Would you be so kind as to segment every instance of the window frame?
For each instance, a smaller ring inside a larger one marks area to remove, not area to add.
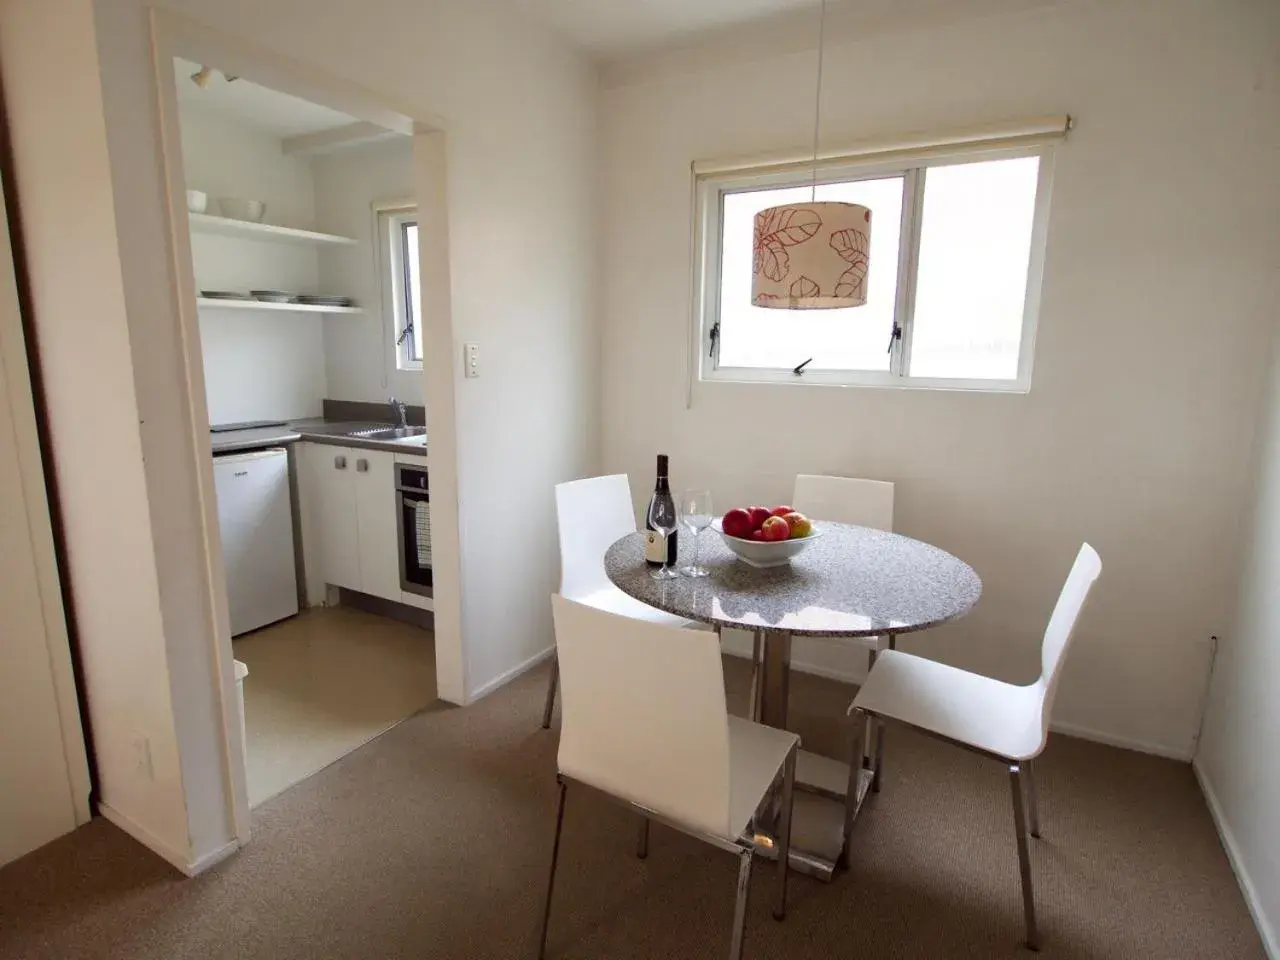
[[[904,184],[894,320],[902,335],[885,344],[891,355],[889,371],[807,370],[798,377],[790,368],[720,367],[718,339],[712,341],[712,326],[718,323],[721,291],[720,275],[725,195],[769,188],[804,186],[814,181],[813,168],[788,165],[783,169],[754,168],[711,174],[694,174],[693,299],[692,345],[699,359],[696,378],[703,382],[871,387],[903,389],[932,389],[1023,394],[1030,390],[1041,297],[1054,160],[1055,142],[1018,146],[945,149],[898,155],[891,159],[850,159],[819,161],[816,180],[818,185],[902,176]],[[909,376],[924,199],[924,172],[927,168],[1038,156],[1039,162],[1017,375],[1006,380]]]
[[[423,369],[423,357],[414,355],[414,349],[421,341],[420,319],[412,303],[411,278],[406,257],[407,239],[407,227],[417,224],[421,238],[421,227],[416,206],[411,204],[377,206],[378,263],[380,288],[382,292],[385,315],[397,370],[405,371],[419,371]],[[406,333],[406,327],[411,325],[411,329]]]

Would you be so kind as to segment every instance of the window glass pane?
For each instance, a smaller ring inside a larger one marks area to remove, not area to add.
[[[1017,374],[1040,158],[1032,157],[930,168],[926,171],[923,216],[909,376],[917,377],[988,379],[1016,379]]]
[[[812,357],[808,370],[824,369],[878,371],[889,370],[888,346],[895,310],[903,187],[902,177],[819,185],[816,200],[860,203],[872,210],[872,232],[867,304],[861,307],[830,310],[795,310],[758,308],[751,304],[754,215],[760,210],[779,204],[809,200],[810,186],[725,194],[723,201],[719,364],[724,367],[791,368]]]
[[[416,223],[406,224],[404,233],[405,241],[404,258],[408,283],[409,300],[406,312],[413,322],[412,341],[412,359],[422,360],[422,324],[419,316],[421,300],[419,248],[419,229]]]

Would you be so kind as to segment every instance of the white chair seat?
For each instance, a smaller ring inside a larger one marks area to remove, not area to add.
[[[634,619],[676,627],[700,626],[696,622],[658,609],[633,598],[615,587],[609,586],[584,595],[570,597],[575,601],[594,608]]]
[[[899,651],[881,651],[874,667],[853,703],[855,708],[894,719],[1011,760],[1027,760],[1039,754],[1044,745],[1041,711],[1043,701],[1039,683],[1020,687]]]
[[[737,839],[748,826],[762,798],[767,795],[790,751],[799,741],[799,737],[787,731],[765,726],[745,719],[729,715],[730,797],[729,822],[733,835],[725,839]]]

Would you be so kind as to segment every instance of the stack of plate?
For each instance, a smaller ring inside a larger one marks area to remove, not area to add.
[[[354,301],[349,297],[299,295],[295,300],[300,304],[331,307],[350,307],[354,305]]]
[[[214,299],[244,301],[249,301],[255,298],[245,293],[227,291],[207,290],[203,290],[199,292],[203,298]]]
[[[251,290],[250,293],[254,299],[265,302],[285,304],[297,302],[298,298],[295,293],[273,290]]]

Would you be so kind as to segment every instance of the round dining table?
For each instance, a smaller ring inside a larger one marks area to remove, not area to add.
[[[971,566],[936,546],[890,532],[835,522],[818,522],[819,535],[785,566],[757,568],[737,559],[714,529],[702,533],[698,561],[709,573],[703,578],[654,579],[644,559],[645,535],[636,532],[618,539],[604,555],[607,577],[619,590],[652,607],[720,629],[739,629],[752,632],[760,673],[753,676],[752,715],[765,724],[785,729],[790,691],[791,639],[795,636],[821,638],[838,643],[880,637],[891,650],[900,635],[924,630],[965,615],[979,599],[983,584]],[[884,753],[882,727],[874,744],[866,744],[860,764],[841,762],[801,750],[797,765],[797,788],[840,808],[836,813],[799,799],[793,816],[792,867],[827,880],[846,847],[847,833],[869,792],[878,788]],[[693,560],[692,536],[681,536],[679,564]]]

